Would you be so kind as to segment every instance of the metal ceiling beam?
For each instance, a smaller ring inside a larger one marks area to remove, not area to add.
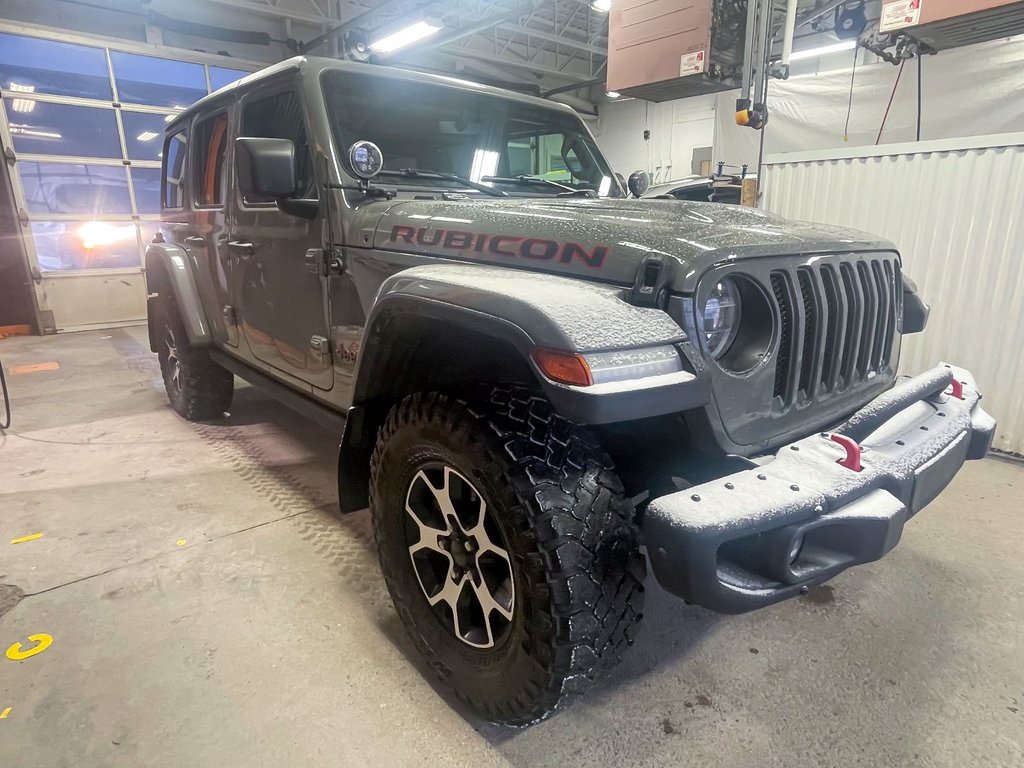
[[[496,64],[503,66],[526,69],[535,72],[578,82],[585,82],[592,79],[591,74],[586,75],[562,71],[533,63],[506,58],[490,54],[483,53],[460,47],[450,48],[438,48],[439,52],[458,58],[475,59]]]
[[[237,10],[241,10],[259,15],[281,20],[288,20],[299,21],[319,26],[334,24],[337,20],[322,16],[286,10],[265,3],[247,2],[243,0],[207,0],[213,4]]]
[[[555,95],[562,94],[595,86],[605,84],[606,78],[602,77],[558,87],[542,92],[542,97],[549,98]]]
[[[540,31],[530,27],[516,26],[508,24],[498,24],[498,29],[553,43],[583,51],[600,55],[607,55],[607,48],[602,48],[585,42],[554,34]]]
[[[309,41],[300,47],[300,52],[305,53],[341,36],[347,31],[377,15],[388,13],[406,5],[406,0],[385,0],[384,2],[347,20],[323,34]],[[411,5],[410,11],[429,4],[429,2],[425,1]]]

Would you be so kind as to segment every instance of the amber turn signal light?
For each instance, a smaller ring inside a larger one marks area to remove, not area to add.
[[[582,387],[591,386],[594,382],[589,366],[581,355],[569,352],[537,348],[533,352],[533,357],[540,370],[550,379],[557,382]]]

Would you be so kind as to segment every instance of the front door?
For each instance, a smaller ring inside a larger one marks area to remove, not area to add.
[[[227,248],[239,271],[236,317],[256,360],[326,391],[334,385],[325,279],[317,271],[320,259],[307,259],[307,251],[322,247],[322,213],[312,220],[283,213],[271,199],[244,198],[236,186],[233,202],[235,210]],[[242,101],[238,136],[290,139],[294,144],[299,179],[297,197],[312,198],[319,196],[301,101],[294,90],[277,85],[251,93]]]

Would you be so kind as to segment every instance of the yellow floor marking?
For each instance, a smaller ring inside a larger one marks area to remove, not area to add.
[[[55,371],[60,369],[59,363],[55,362],[46,362],[44,363],[28,364],[12,366],[9,371],[13,375],[21,375],[39,372]]]
[[[17,642],[13,644],[7,649],[6,654],[8,659],[17,661],[29,658],[45,650],[53,643],[53,636],[43,633],[28,636],[28,640],[37,644],[33,647],[23,651],[21,643]]]
[[[0,719],[6,719],[9,714],[12,710],[12,707],[7,707],[1,712],[0,713]]]
[[[43,536],[43,533],[35,533],[29,535],[17,538],[11,540],[11,544],[17,544],[22,543],[40,538]]]
[[[180,539],[176,541],[177,546],[185,546],[187,542],[185,539]]]

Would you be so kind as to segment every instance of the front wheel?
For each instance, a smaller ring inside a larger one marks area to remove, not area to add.
[[[590,432],[554,415],[547,401],[519,387],[499,386],[479,400],[468,402],[437,393],[411,395],[393,408],[380,432],[371,465],[371,508],[378,552],[385,580],[403,623],[441,681],[476,712],[495,722],[521,726],[543,719],[587,689],[600,674],[614,665],[634,638],[641,616],[645,565],[638,548],[632,510],[608,458]]]

